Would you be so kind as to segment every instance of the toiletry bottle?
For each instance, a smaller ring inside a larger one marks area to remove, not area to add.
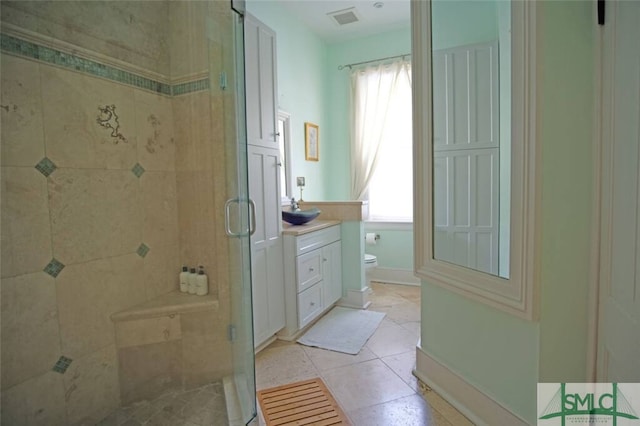
[[[206,295],[208,292],[208,279],[206,274],[205,274],[203,266],[199,266],[199,269],[198,274],[196,280],[196,294],[202,296],[202,295]]]
[[[196,280],[197,276],[195,268],[191,268],[190,271],[188,279],[188,293],[191,294],[196,294],[196,284],[197,286]]]
[[[182,266],[182,270],[179,274],[180,291],[184,293],[188,292],[188,281],[189,271],[187,266]]]

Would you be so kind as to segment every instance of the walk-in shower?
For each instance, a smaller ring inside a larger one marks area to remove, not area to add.
[[[1,1],[1,23],[1,355],[2,425],[17,425],[224,424],[247,424],[255,415],[255,397],[248,222],[244,98],[242,18],[229,1]],[[182,266],[203,266],[208,276],[209,292],[205,297],[180,293],[178,275]],[[238,200],[225,212],[226,200]]]

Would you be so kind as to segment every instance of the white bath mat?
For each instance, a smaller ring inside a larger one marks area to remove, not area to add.
[[[356,355],[375,331],[384,317],[386,313],[340,307],[335,307],[308,330],[297,342],[309,346],[316,347]]]

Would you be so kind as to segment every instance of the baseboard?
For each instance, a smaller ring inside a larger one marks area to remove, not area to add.
[[[462,377],[428,354],[425,350],[418,346],[416,350],[416,368],[414,374],[476,425],[497,425],[526,426],[528,423],[474,386],[468,382]]]
[[[368,286],[364,288],[359,290],[347,290],[347,295],[339,300],[338,306],[353,308],[358,309],[367,309],[370,304],[369,298],[370,290]]]
[[[370,270],[369,275],[372,281],[374,281],[394,284],[411,285],[418,286],[422,283],[414,274],[412,270],[410,270],[395,268],[377,267]]]
[[[268,338],[256,347],[254,349],[254,354],[258,354],[260,352],[276,340],[277,340],[277,337],[278,336],[274,335]]]

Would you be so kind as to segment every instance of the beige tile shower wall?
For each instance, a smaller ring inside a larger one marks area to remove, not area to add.
[[[171,37],[169,46],[171,59],[170,68],[170,75],[172,79],[179,79],[196,74],[208,71],[209,67],[208,59],[206,31],[207,25],[207,2],[201,1],[189,1],[187,2],[169,2],[170,14],[170,25]]]
[[[170,63],[168,33],[170,15],[169,10],[171,2],[159,1],[93,1],[89,2],[67,1],[2,1],[2,21],[11,23],[23,29],[48,36],[139,67],[163,75],[169,75]]]
[[[181,262],[178,220],[178,196],[172,99],[126,86],[2,53],[1,62],[1,113],[2,142],[1,245],[2,253],[1,282],[2,316],[1,320],[2,424],[56,425],[61,424],[93,424],[120,405],[120,391],[113,325],[109,318],[111,314],[177,288],[177,273]],[[112,136],[111,130],[98,125],[99,107],[115,104],[122,138]],[[34,167],[45,156],[58,167],[47,177]],[[65,266],[55,277],[42,270],[54,258]],[[64,374],[51,370],[62,355],[72,360]],[[138,163],[145,171],[138,177],[131,170]],[[142,243],[149,249],[139,251]]]
[[[179,36],[174,38],[176,52],[172,52],[172,77],[199,71],[201,66],[212,76],[217,77],[221,71],[226,70],[229,81],[227,90],[220,89],[214,79],[209,90],[173,97],[173,109],[175,121],[176,160],[179,229],[182,262],[189,265],[202,264],[208,272],[210,290],[219,300],[219,311],[213,316],[203,316],[200,331],[195,333],[195,327],[189,324],[190,316],[183,315],[183,364],[186,386],[195,386],[205,380],[219,379],[231,371],[231,347],[226,336],[226,325],[231,323],[231,274],[240,272],[239,259],[230,257],[230,245],[237,241],[226,237],[224,226],[224,204],[233,194],[237,194],[235,169],[237,148],[235,134],[235,104],[228,100],[234,98],[231,58],[223,58],[223,45],[232,50],[233,44],[222,36],[230,37],[231,32],[228,5],[223,2],[188,2],[171,4],[173,8],[183,8],[171,16]],[[179,20],[188,21],[189,33],[179,33]],[[183,46],[187,39],[197,40],[188,46]],[[240,282],[236,279],[235,284],[240,288]],[[207,324],[216,324],[211,329]],[[226,164],[234,164],[230,169]]]

